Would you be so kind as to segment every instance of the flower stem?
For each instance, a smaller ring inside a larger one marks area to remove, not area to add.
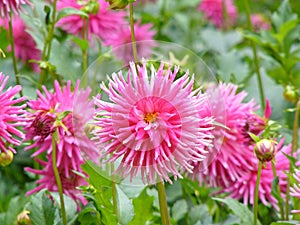
[[[299,120],[300,102],[300,98],[299,98],[296,104],[296,108],[293,125],[292,144],[292,150],[291,154],[292,158],[294,154],[297,150],[298,148],[298,144],[299,136],[298,138]],[[299,209],[300,207],[300,203],[298,198],[293,198],[294,202],[294,207],[295,209]],[[285,194],[290,196],[289,190],[290,192],[290,179],[288,179],[288,185],[287,194]],[[295,214],[294,217],[294,219],[300,220],[300,215]],[[290,165],[289,174],[291,174],[293,173],[292,168],[293,170],[291,163]],[[288,219],[288,212],[286,215],[286,219]],[[286,199],[286,201],[287,203],[289,199]]]
[[[255,71],[257,76],[259,91],[260,95],[260,99],[263,111],[265,107],[265,100],[264,93],[261,76],[259,62],[257,52],[257,48],[255,43],[252,40],[250,41],[251,45],[254,59],[254,63]],[[249,5],[248,0],[244,0],[244,4],[246,12],[247,20],[248,27],[249,31],[253,31],[253,27],[251,22],[250,13],[250,9]]]
[[[258,196],[260,180],[262,168],[262,164],[263,165],[261,161],[259,161],[257,174],[257,178],[256,183],[254,197],[254,225],[257,225],[258,223]]]
[[[53,9],[52,14],[51,21],[47,37],[45,38],[43,50],[42,55],[42,61],[46,62],[49,60],[51,53],[52,42],[54,34],[54,30],[56,22],[56,10],[57,0],[54,0],[53,3]],[[41,69],[40,80],[40,84],[43,84],[45,80],[46,74],[46,73],[45,69]]]
[[[83,80],[83,85],[86,86],[87,86],[87,72],[88,58],[88,48],[86,47],[85,49],[85,46],[83,50],[82,48],[82,62]],[[88,32],[89,20],[90,19],[86,18],[81,19],[83,20],[82,38],[85,42],[85,40],[88,41]]]
[[[59,173],[57,168],[56,161],[56,148],[55,131],[52,135],[52,165],[56,181],[57,186],[60,199],[61,209],[63,224],[63,225],[67,225],[66,212],[64,203],[63,190],[63,189]]]
[[[280,211],[281,220],[284,220],[284,215],[283,202],[281,196],[280,197],[281,192],[279,182],[276,186],[277,192],[279,196],[278,203]],[[273,174],[274,179],[276,176],[277,178],[277,174],[274,161],[273,159],[271,162]]]
[[[132,46],[134,61],[136,62],[138,61],[137,54],[137,49],[135,37],[134,26],[133,9],[133,4],[132,2],[128,5],[130,5],[130,26],[131,32]]]
[[[112,180],[112,194],[113,200],[114,212],[117,218],[117,222],[118,220],[118,206],[117,195],[116,182],[114,181],[114,177]],[[111,171],[113,174],[114,170],[114,165],[112,162],[111,167]]]
[[[159,182],[157,183],[158,193],[159,201],[160,211],[162,223],[162,225],[170,225],[170,220],[169,216],[167,203],[166,198],[166,196],[164,184],[163,182]]]
[[[15,75],[16,83],[18,85],[20,85],[20,80],[18,74],[17,62],[15,52],[14,38],[13,31],[12,19],[13,20],[12,12],[10,12],[9,15],[10,16],[9,21],[9,31],[10,41],[12,53],[13,66]],[[22,97],[23,96],[22,89],[20,92],[20,97]]]

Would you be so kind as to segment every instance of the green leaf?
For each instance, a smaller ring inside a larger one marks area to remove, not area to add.
[[[273,222],[269,225],[292,225],[299,224],[299,221],[279,221],[275,222]]]
[[[133,220],[127,225],[139,225],[144,224],[151,219],[153,215],[153,211],[152,206],[154,199],[155,198],[148,195],[147,194],[147,189],[144,189],[142,193],[140,194],[138,198],[134,199],[133,200],[134,210],[135,214]]]
[[[123,191],[117,184],[116,186],[117,191],[118,207],[119,215],[118,213],[119,222],[122,224],[127,224],[133,219],[134,215],[134,210],[132,202],[133,201],[129,199]]]
[[[78,216],[78,221],[79,221],[81,225],[101,225],[101,216],[100,214],[95,207],[92,202],[89,202],[80,212],[80,213]]]
[[[21,198],[21,196],[16,196],[10,200],[8,208],[6,213],[2,213],[0,217],[0,224],[3,225],[9,225],[14,224],[16,220],[19,213],[22,212],[23,209],[25,205],[28,200],[28,198]]]
[[[60,10],[57,16],[57,21],[58,21],[62,18],[72,15],[76,15],[84,17],[84,18],[88,18],[89,16],[88,14],[80,10],[74,8],[70,8],[66,7],[68,8],[62,8],[64,9]]]
[[[73,36],[71,38],[72,42],[73,41],[79,46],[82,51],[84,51],[88,49],[89,45],[89,44],[88,40],[87,40]]]
[[[197,205],[193,207],[192,207],[190,211],[189,212],[189,220],[190,224],[202,224],[200,225],[208,224],[212,224],[212,218],[208,210],[208,209],[207,205]]]
[[[241,203],[234,199],[229,198],[225,199],[217,198],[212,198],[215,200],[224,203],[233,211],[235,215],[237,215],[240,219],[241,224],[246,225],[253,225],[253,221],[254,217],[252,212],[249,210],[247,206]],[[261,224],[258,220],[258,224],[261,225]]]
[[[77,206],[75,201],[70,197],[66,195],[64,195],[64,201],[66,213],[67,220],[68,224],[73,224],[77,217],[76,212],[77,214]],[[60,209],[61,207],[59,195],[57,192],[51,192],[50,194],[56,202],[57,206],[58,205]]]
[[[188,206],[186,200],[182,199],[177,201],[176,201],[172,208],[172,216],[174,220],[178,222],[179,220],[183,219],[188,211]]]
[[[45,191],[41,191],[31,197],[31,200],[28,206],[28,209],[30,212],[29,216],[31,220],[33,225],[52,225],[54,224],[55,214],[56,209],[52,200],[51,200],[46,196]]]

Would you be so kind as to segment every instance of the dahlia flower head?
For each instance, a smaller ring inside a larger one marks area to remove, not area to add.
[[[29,62],[31,60],[40,60],[41,58],[41,53],[39,49],[38,50],[35,42],[32,36],[27,32],[27,28],[23,20],[18,16],[14,16],[12,21],[13,27],[13,35],[15,48],[15,52],[16,58],[20,60],[23,64],[28,63],[33,70],[38,73],[40,70],[38,64]],[[3,26],[7,31],[9,28],[9,20],[5,18],[5,19],[0,18],[0,26]],[[9,46],[7,50],[11,52],[11,46]]]
[[[49,179],[54,175],[51,169],[52,161],[52,134],[56,132],[58,139],[56,146],[56,165],[61,176],[64,192],[75,199],[74,196],[81,192],[74,188],[75,184],[86,185],[83,179],[72,171],[82,172],[81,166],[85,161],[84,156],[92,160],[97,161],[99,155],[95,144],[88,138],[85,132],[85,127],[93,116],[94,111],[93,102],[88,100],[90,89],[83,90],[79,90],[79,81],[77,82],[73,91],[71,89],[71,84],[70,80],[62,89],[57,81],[54,82],[54,89],[51,93],[43,86],[44,95],[39,91],[37,91],[37,100],[31,100],[27,103],[30,109],[27,114],[27,124],[24,129],[26,132],[25,140],[32,140],[34,143],[25,148],[25,150],[34,148],[38,149],[32,155],[33,158],[45,152],[47,161],[36,160],[44,167],[41,171],[30,168],[26,168],[27,171],[44,176],[36,182],[40,185],[27,194],[32,194],[46,187],[50,191],[57,191],[55,179]]]
[[[264,118],[255,113],[258,107],[253,100],[245,102],[247,94],[245,91],[237,92],[238,86],[233,84],[229,84],[219,83],[218,88],[222,97],[209,102],[212,108],[219,108],[220,105],[224,104],[225,113],[215,113],[215,121],[223,126],[216,125],[212,132],[215,138],[213,146],[211,147],[209,156],[200,164],[194,163],[194,172],[190,175],[194,180],[198,180],[200,184],[206,184],[212,187],[220,188],[219,193],[227,192],[231,198],[242,199],[246,205],[249,201],[253,205],[253,196],[257,172],[258,160],[255,156],[253,142],[248,133],[250,132],[256,135],[260,135],[266,127],[267,120],[270,118],[271,110],[268,100]],[[270,193],[273,179],[274,179],[270,163],[266,163],[267,167],[263,169],[259,193],[261,201],[266,205],[270,203],[276,207],[277,201]],[[289,168],[289,164],[288,160],[282,153],[290,153],[290,146],[283,146],[283,140],[276,146],[276,165],[277,173],[280,179],[280,184],[281,190],[285,191],[286,179],[284,172]],[[208,93],[214,90],[214,87],[207,90]],[[208,109],[206,115],[212,114]]]
[[[250,17],[253,28],[255,31],[264,30],[269,30],[271,26],[270,25],[270,24],[266,18],[261,14],[252,14],[251,17]]]
[[[190,162],[198,162],[203,160],[208,153],[206,148],[211,145],[212,139],[211,131],[213,118],[209,117],[202,118],[197,110],[205,101],[206,96],[198,89],[193,91],[194,75],[190,76],[188,71],[181,77],[177,78],[179,67],[175,66],[173,70],[171,65],[166,65],[162,62],[158,69],[144,61],[140,67],[131,62],[126,78],[121,71],[108,77],[109,85],[101,84],[101,88],[108,96],[110,101],[105,101],[99,98],[95,99],[96,108],[95,121],[96,129],[94,134],[102,148],[102,158],[106,158],[103,163],[114,163],[118,165],[114,173],[124,178],[132,179],[139,176],[143,183],[153,184],[159,181],[167,181],[172,183],[170,176],[177,178],[183,178],[180,172],[183,168],[191,173],[193,168]]]
[[[127,65],[128,65],[130,61],[134,61],[133,55],[132,44],[131,30],[129,25],[127,25],[122,27],[119,31],[110,37],[104,44],[113,47],[112,51],[116,57],[120,59]],[[137,49],[137,59],[148,58],[151,56],[153,47],[157,46],[156,42],[153,39],[156,32],[150,28],[154,25],[150,24],[141,24],[138,21],[134,26],[135,38]]]
[[[8,18],[10,17],[10,13],[14,14],[18,14],[22,7],[22,5],[31,5],[29,0],[0,0],[0,17]]]
[[[237,16],[237,9],[232,0],[202,0],[198,8],[200,11],[204,13],[204,17],[212,23],[219,28],[220,28],[224,27],[226,22],[231,24],[232,25],[236,22]],[[228,15],[228,21],[225,21],[225,19]],[[224,4],[224,9],[223,7]]]
[[[0,102],[1,106],[0,117],[0,153],[10,151],[16,153],[14,146],[18,146],[21,144],[21,140],[24,138],[24,134],[17,128],[24,125],[24,116],[26,104],[19,105],[27,99],[24,97],[17,98],[16,95],[18,95],[22,88],[20,85],[16,85],[5,90],[5,87],[9,77],[0,72]]]
[[[99,9],[97,13],[93,13],[89,14],[89,18],[88,33],[89,40],[92,40],[92,35],[99,37],[102,41],[107,40],[117,32],[121,26],[127,23],[125,20],[126,15],[124,11],[114,11],[109,9],[109,3],[104,0],[98,0],[99,5]],[[71,15],[58,20],[57,26],[61,28],[68,33],[77,36],[81,36],[83,28],[85,25],[83,20],[81,16],[77,15]],[[74,8],[79,10],[83,8],[84,6],[80,4],[77,0],[59,0],[57,3],[57,8],[59,11],[65,8]]]

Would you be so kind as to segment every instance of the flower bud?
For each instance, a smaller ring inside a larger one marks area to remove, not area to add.
[[[28,215],[30,212],[27,210],[25,210],[21,212],[17,217],[17,225],[29,225],[31,224],[31,220],[29,216]]]
[[[107,0],[105,1],[109,2],[110,6],[111,9],[115,9],[116,10],[125,8],[129,3],[129,1],[127,0]]]
[[[273,140],[265,139],[263,139],[259,141],[255,144],[254,151],[256,156],[259,160],[259,161],[263,162],[267,162],[272,160],[275,156],[276,152],[276,142]]]
[[[284,94],[283,94],[285,99],[290,102],[295,103],[297,102],[297,98],[298,98],[296,90],[294,86],[288,85],[286,86],[285,87]]]
[[[94,15],[98,13],[100,6],[99,7],[99,2],[95,0],[89,0],[88,3],[82,4],[84,6],[80,9],[84,12],[88,14],[94,14]]]
[[[9,165],[13,160],[14,156],[12,151],[8,150],[5,152],[1,152],[0,155],[0,166],[3,166],[4,167]]]

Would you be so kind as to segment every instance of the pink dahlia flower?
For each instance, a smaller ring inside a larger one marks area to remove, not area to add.
[[[97,13],[93,14],[93,13],[89,15],[89,19],[88,34],[90,40],[92,34],[98,37],[103,40],[107,40],[112,36],[118,31],[120,27],[126,23],[124,19],[126,14],[122,11],[115,11],[109,10],[109,3],[104,0],[98,0],[99,5],[99,9]],[[78,15],[71,15],[61,19],[56,25],[60,27],[67,32],[74,35],[81,36],[83,27],[84,26],[82,17]],[[77,0],[58,0],[57,5],[58,10],[65,8],[74,8],[80,10],[83,6],[79,4]]]
[[[253,28],[255,31],[264,30],[269,30],[270,28],[270,24],[264,16],[260,14],[252,14],[251,16],[251,20]]]
[[[245,150],[244,143],[248,141],[248,130],[244,131],[249,117],[253,118],[251,115],[257,108],[254,101],[247,102],[243,102],[248,94],[244,91],[237,93],[237,86],[233,84],[228,84],[220,83],[218,89],[220,93],[220,97],[214,101],[209,101],[210,107],[212,109],[218,109],[222,111],[220,113],[211,111],[208,107],[205,115],[210,116],[214,114],[215,120],[217,122],[224,125],[223,127],[219,126],[215,126],[215,128],[212,132],[215,138],[213,147],[210,150],[211,154],[209,156],[203,163],[198,165],[196,163],[194,172],[191,176],[195,179],[199,179],[200,183],[204,182],[213,187],[226,187],[236,180],[240,178],[241,169],[246,165],[252,166],[256,159],[252,152],[249,156],[249,151]],[[212,87],[206,91],[210,92],[216,87]]]
[[[13,27],[13,32],[16,58],[21,60],[22,63],[29,63],[29,64],[34,71],[38,73],[39,71],[39,67],[37,63],[32,63],[28,61],[32,60],[40,60],[41,58],[41,54],[40,50],[37,49],[36,44],[32,36],[27,32],[27,28],[25,24],[21,18],[17,16],[14,16],[12,21]],[[8,19],[0,19],[0,26],[2,26],[6,29],[8,30],[9,28],[9,23]],[[11,46],[9,46],[8,51],[11,51]]]
[[[224,192],[228,192],[230,197],[238,199],[243,199],[244,204],[248,204],[248,202],[253,205],[254,199],[254,194],[257,177],[257,170],[258,160],[249,167],[248,165],[244,165],[241,169],[240,177],[236,181],[231,183],[228,187],[224,189]],[[276,172],[279,180],[279,184],[282,195],[286,192],[287,181],[287,177],[286,173],[289,171],[289,167],[290,163],[288,158],[283,154],[290,155],[291,151],[291,145],[283,146],[283,140],[281,140],[277,146],[276,150],[275,163]],[[259,198],[262,203],[266,205],[270,203],[277,209],[277,200],[273,197],[271,193],[272,187],[272,183],[275,177],[274,177],[272,169],[271,162],[267,162],[265,167],[263,167],[261,177],[259,188]],[[254,152],[249,152],[249,156],[252,153]]]
[[[98,108],[95,119],[97,128],[95,134],[99,141],[103,146],[103,156],[108,158],[106,162],[112,162],[119,161],[120,163],[115,172],[122,177],[129,177],[131,179],[140,174],[144,183],[148,183],[152,184],[159,180],[165,180],[171,183],[169,175],[173,175],[175,179],[182,176],[179,171],[183,168],[190,172],[193,168],[189,162],[195,162],[202,161],[207,153],[206,149],[211,143],[212,136],[208,132],[212,127],[212,118],[201,118],[197,110],[204,102],[206,96],[198,91],[192,91],[194,80],[193,75],[190,79],[188,72],[178,79],[175,78],[179,69],[177,66],[172,72],[171,66],[164,70],[164,66],[163,62],[157,70],[151,64],[151,71],[149,75],[145,61],[143,65],[135,67],[135,63],[130,63],[130,69],[125,79],[122,72],[112,74],[107,87],[104,83],[100,86],[108,96],[111,102],[107,102],[96,98],[95,103]]]
[[[237,16],[237,10],[232,0],[202,0],[199,6],[199,10],[203,12],[206,19],[210,21],[219,28],[226,26],[226,22],[232,25],[235,23]],[[226,17],[228,17],[228,21],[225,20]],[[226,14],[223,13],[226,12]]]
[[[33,140],[33,144],[27,147],[26,150],[34,148],[38,148],[31,156],[35,157],[46,151],[48,161],[40,163],[46,167],[39,171],[27,168],[28,171],[38,174],[43,174],[46,176],[52,176],[52,171],[50,171],[51,164],[50,160],[52,151],[52,133],[57,132],[59,141],[56,145],[57,153],[57,167],[63,180],[63,184],[76,183],[78,182],[73,180],[76,176],[79,180],[79,176],[74,175],[73,171],[82,172],[81,166],[84,162],[84,156],[96,161],[98,157],[97,149],[93,142],[89,139],[85,133],[85,126],[93,115],[93,102],[88,100],[90,90],[79,90],[79,82],[77,82],[73,92],[71,89],[71,84],[69,80],[66,86],[61,88],[57,80],[54,84],[54,91],[50,92],[43,86],[44,94],[37,90],[38,100],[31,100],[27,103],[31,110],[27,115],[28,121],[25,127],[26,135],[26,140]],[[44,187],[52,187],[51,190],[54,190],[56,186],[55,180],[44,178],[38,181],[41,186],[28,193],[30,194]],[[67,189],[74,186],[68,185],[63,187],[66,194],[72,190]]]
[[[14,153],[16,152],[13,146],[18,146],[22,143],[18,139],[24,139],[24,134],[16,127],[24,125],[24,115],[25,111],[23,110],[26,105],[22,105],[16,106],[21,103],[27,98],[23,97],[19,98],[14,97],[21,91],[22,87],[18,85],[11,87],[6,90],[4,90],[6,84],[9,78],[9,77],[0,72],[0,103],[1,107],[0,114],[0,153],[10,151]]]
[[[113,53],[127,65],[130,61],[134,61],[133,54],[132,45],[131,30],[129,25],[125,27],[124,26],[116,33],[109,39],[104,44],[113,46]],[[138,59],[147,58],[151,56],[152,52],[152,48],[156,46],[156,44],[153,38],[155,34],[155,31],[151,30],[152,24],[147,24],[141,25],[138,21],[134,27],[136,44],[137,46],[137,55]]]
[[[11,11],[14,14],[18,14],[19,10],[20,10],[22,5],[31,5],[29,0],[0,0],[0,17],[2,17],[9,18]]]

